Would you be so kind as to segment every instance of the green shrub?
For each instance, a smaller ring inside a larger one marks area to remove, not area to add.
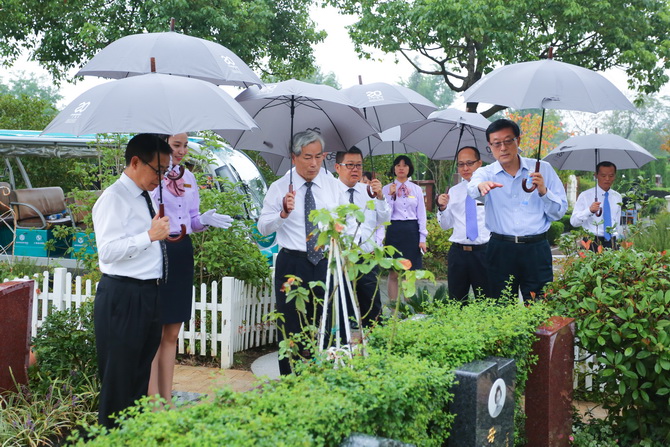
[[[551,222],[550,227],[547,233],[547,238],[550,245],[555,245],[558,237],[564,233],[564,224],[560,221]]]
[[[670,213],[665,212],[658,215],[651,224],[643,223],[638,225],[631,231],[631,235],[628,239],[636,249],[646,251],[659,252],[670,249]]]
[[[81,307],[62,311],[56,311],[47,316],[33,341],[35,354],[38,361],[36,369],[31,371],[31,386],[45,391],[54,380],[67,380],[77,393],[81,390],[98,389],[98,374],[93,317],[93,301],[83,302]]]
[[[167,442],[174,446],[200,446],[223,445],[246,446],[337,446],[352,432],[375,434],[424,446],[439,446],[444,444],[454,417],[446,412],[452,396],[448,391],[453,382],[453,375],[445,369],[425,360],[389,355],[371,350],[370,357],[355,357],[351,362],[351,366],[333,370],[331,363],[321,367],[312,365],[300,375],[284,377],[281,381],[268,382],[256,390],[244,393],[220,391],[214,401],[172,411],[152,412],[135,407],[129,410],[129,418],[107,436],[97,438],[88,444],[95,446],[127,445],[140,440],[144,446],[157,446]],[[151,404],[145,403],[144,409],[150,408]]]
[[[575,317],[578,345],[588,352],[596,355],[599,369],[593,377],[593,389],[602,389],[603,407],[608,410],[608,421],[614,424],[624,446],[644,440],[667,446],[670,439],[670,420],[666,417],[670,412],[670,351],[666,348],[670,343],[670,272],[668,268],[669,257],[664,254],[625,250],[613,251],[607,250],[600,254],[585,252],[578,258],[567,264],[560,278],[547,286],[548,296],[554,298],[553,305],[558,314]]]
[[[572,212],[568,212],[558,221],[562,223],[564,227],[563,232],[569,232],[576,228],[570,223],[571,213]]]
[[[439,279],[443,279],[447,277],[447,262],[448,252],[451,246],[449,238],[452,234],[453,230],[443,230],[440,226],[434,214],[429,213],[427,220],[427,228],[428,234],[426,242],[427,248],[427,252],[423,258],[423,268],[430,271]]]

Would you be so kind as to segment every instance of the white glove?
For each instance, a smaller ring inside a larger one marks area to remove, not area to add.
[[[212,209],[200,215],[199,219],[201,224],[207,226],[212,226],[217,228],[228,229],[232,224],[233,218],[227,215],[215,213],[215,209]]]

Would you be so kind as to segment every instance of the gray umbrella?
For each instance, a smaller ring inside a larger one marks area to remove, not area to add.
[[[464,146],[472,146],[478,149],[483,160],[487,162],[496,161],[487,150],[487,142],[485,132],[490,122],[480,114],[461,111],[453,108],[449,108],[433,112],[425,119],[400,125],[401,132],[400,141],[413,147],[417,148],[429,158],[435,160],[454,160],[458,149]]]
[[[329,152],[345,151],[369,135],[374,134],[375,130],[362,115],[341,92],[329,86],[312,84],[294,80],[290,80],[272,84],[267,84],[262,88],[253,85],[235,98],[261,127],[261,132],[233,131],[225,131],[217,132],[238,149],[259,150],[263,152],[270,151],[290,157],[290,149],[293,133],[309,128],[319,128],[325,143],[325,150]]]
[[[402,153],[420,152],[419,150],[400,141],[401,131],[400,126],[395,126],[384,131],[370,136],[355,145],[362,151],[364,156],[373,155],[378,155]]]
[[[611,134],[593,134],[589,135],[575,136],[566,140],[548,154],[543,160],[548,162],[557,169],[566,170],[595,171],[596,164],[602,161],[608,161],[614,163],[618,169],[636,169],[656,159],[652,154],[636,143],[617,135]]]
[[[173,135],[182,132],[204,130],[243,129],[247,130],[257,128],[256,124],[243,108],[226,93],[213,84],[200,80],[154,73],[148,74],[105,83],[91,88],[79,96],[56,116],[43,132],[44,134],[63,133],[74,135],[121,132],[126,133],[147,132]]]
[[[172,32],[148,33],[126,36],[108,45],[87,63],[77,74],[119,79],[151,72],[150,58],[156,58],[156,73],[191,77],[220,85],[231,85],[245,87],[252,85],[262,85],[262,81],[240,58],[227,48],[217,43],[171,31]]]
[[[507,65],[494,70],[478,81],[462,95],[466,102],[481,102],[505,106],[517,109],[542,108],[542,116],[539,143],[537,154],[536,172],[539,172],[543,125],[546,109],[559,109],[583,111],[594,113],[607,110],[636,110],[632,103],[609,81],[597,72],[573,65],[553,60],[551,48],[548,59]],[[528,192],[534,191],[535,187],[528,188],[524,178],[523,189]]]

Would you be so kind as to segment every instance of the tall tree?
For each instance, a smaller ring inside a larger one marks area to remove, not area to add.
[[[625,68],[630,87],[642,93],[654,93],[669,80],[664,71],[670,67],[670,8],[666,0],[631,0],[624,2],[593,0],[439,0],[418,0],[410,2],[403,0],[324,0],[327,4],[339,7],[341,12],[360,17],[348,30],[359,55],[370,57],[366,48],[379,49],[387,53],[400,53],[420,72],[441,77],[454,92],[463,92],[488,72],[500,65],[546,58],[549,46],[554,46],[556,59],[600,71],[616,66]],[[413,61],[417,52],[425,64]],[[497,108],[484,113],[490,116]]]
[[[324,39],[326,33],[317,30],[309,15],[310,0],[45,0],[4,0],[0,12],[0,54],[4,59],[4,66],[10,66],[22,52],[28,51],[31,59],[36,60],[58,80],[62,80],[69,69],[81,66],[103,47],[124,36],[137,33],[168,31],[170,17],[176,18],[176,30],[189,35],[209,39],[226,46],[252,67],[262,72],[287,77],[297,77],[311,74],[314,60],[312,45]]]
[[[411,89],[422,95],[434,103],[440,109],[446,108],[451,105],[455,97],[455,92],[448,87],[440,78],[414,71],[407,80],[400,80],[399,84]]]

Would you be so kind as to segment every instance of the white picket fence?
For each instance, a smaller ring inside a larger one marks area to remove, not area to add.
[[[265,316],[275,310],[275,299],[271,287],[257,288],[231,277],[224,277],[220,283],[201,284],[199,290],[193,287],[193,302],[191,318],[183,326],[178,338],[178,352],[208,356],[221,356],[221,368],[230,368],[233,363],[233,353],[276,342],[276,324],[265,321]],[[54,310],[62,310],[79,307],[81,303],[94,298],[94,287],[89,279],[82,286],[82,278],[78,276],[74,278],[65,268],[56,268],[52,278],[46,270],[42,275],[35,274],[34,282],[31,334],[34,337],[46,316]],[[25,277],[20,280],[28,280],[32,278]]]

